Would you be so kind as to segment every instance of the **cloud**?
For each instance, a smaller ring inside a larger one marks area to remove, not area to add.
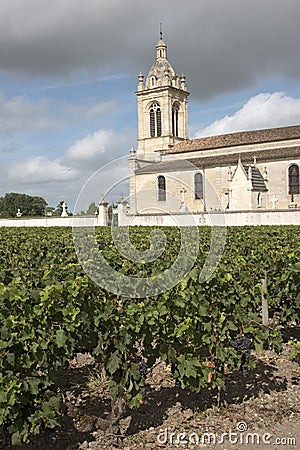
[[[113,143],[114,133],[112,130],[99,130],[77,141],[72,145],[69,148],[66,155],[69,160],[78,161],[82,162],[93,159],[97,156],[105,154],[109,149],[110,145]]]
[[[100,129],[92,133],[77,141],[68,148],[64,159],[70,164],[82,169],[86,168],[96,169],[103,164],[115,158],[129,154],[130,147],[135,138],[133,131],[128,129],[117,132],[110,129]]]
[[[18,96],[7,99],[4,95],[0,93],[0,133],[8,133],[29,128],[37,130],[44,130],[48,128],[58,127],[59,123],[57,120],[49,115],[50,106],[48,100],[42,100],[36,103],[34,103],[23,96]]]
[[[74,119],[78,119],[82,121],[85,118],[89,118],[98,117],[103,115],[117,108],[115,100],[111,100],[105,102],[95,103],[89,102],[86,104],[81,104],[77,105],[75,104],[65,103],[64,108],[65,106],[65,113],[67,117]]]
[[[97,202],[104,196],[107,201],[115,203],[119,200],[121,193],[127,195],[129,190],[128,171],[128,162],[127,158],[121,157],[103,165],[92,173],[91,175],[81,182],[80,189],[77,190],[77,195],[75,212],[78,212],[85,208],[92,200]]]
[[[65,125],[74,122],[74,120],[82,122],[84,120],[96,117],[100,117],[116,108],[116,102],[112,100],[103,102],[93,102],[89,100],[82,104],[77,104],[64,101],[57,101],[46,99],[40,99],[35,101],[24,96],[17,96],[9,98],[5,97],[3,93],[0,93],[0,134],[9,134],[20,131],[30,130],[32,131],[62,128]]]
[[[231,116],[227,115],[221,119],[214,122],[205,128],[196,132],[194,137],[199,137],[220,134],[224,134],[239,131],[268,128],[273,127],[287,126],[300,123],[300,98],[293,98],[286,95],[282,92],[277,92],[273,93],[262,93],[251,98],[241,109],[237,111]]]
[[[38,184],[40,183],[45,184],[51,182],[59,183],[73,181],[79,173],[74,169],[64,165],[58,160],[50,160],[42,156],[38,156],[26,160],[14,162],[13,164],[8,165],[7,172],[7,179],[10,181],[15,181],[21,184]]]
[[[250,0],[242,2],[238,0],[227,0],[176,2],[176,9],[173,0],[154,0],[150,3],[136,0],[112,0],[108,2],[93,0],[86,2],[79,0],[61,0],[57,2],[48,2],[46,7],[40,0],[12,0],[0,3],[1,28],[0,33],[0,70],[10,73],[19,73],[50,77],[67,77],[73,73],[96,72],[100,77],[125,71],[135,77],[140,70],[146,74],[152,64],[158,34],[159,22],[163,22],[165,39],[169,47],[169,58],[178,72],[186,72],[188,85],[193,93],[194,98],[209,99],[223,92],[230,92],[246,86],[252,86],[262,77],[285,76],[300,80],[299,42],[300,38],[300,2],[296,0]]]
[[[81,194],[80,209],[86,209],[91,201],[99,201],[102,194],[107,193],[107,201],[115,201],[125,189],[123,179],[128,177],[127,155],[135,138],[135,131],[125,128],[118,132],[111,129],[102,129],[87,135],[70,146],[62,157],[57,159],[50,159],[44,156],[39,156],[13,161],[4,161],[0,168],[0,189],[3,193],[12,191],[17,192],[24,192],[30,195],[39,195],[46,199],[50,204],[55,205],[62,199],[67,201],[70,211],[75,203],[78,195],[88,182],[88,190],[85,190],[85,195]]]
[[[97,117],[107,113],[117,108],[115,107],[117,106],[115,101],[108,101],[106,102],[100,103],[88,106],[85,113],[87,117]]]

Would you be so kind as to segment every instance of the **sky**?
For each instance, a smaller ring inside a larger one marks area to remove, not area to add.
[[[126,187],[127,169],[127,157],[132,146],[136,147],[137,125],[136,97],[137,77],[141,70],[146,76],[155,59],[155,47],[159,38],[160,22],[163,28],[163,37],[168,46],[168,59],[178,74],[184,71],[189,92],[189,138],[254,129],[300,124],[300,4],[299,0],[154,0],[150,2],[139,0],[47,0],[0,0],[0,197],[9,192],[19,192],[43,197],[54,208],[63,199],[71,210],[88,208],[90,201],[98,202],[105,192],[108,202],[115,202]]]

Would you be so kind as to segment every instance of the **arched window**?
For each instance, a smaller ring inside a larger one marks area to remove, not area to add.
[[[158,200],[161,201],[166,201],[166,181],[164,176],[159,176],[157,180],[158,186]]]
[[[157,103],[152,104],[152,105],[150,109],[150,136],[152,137],[156,137],[161,136],[161,112],[160,105]]]
[[[288,172],[288,180],[289,190],[289,194],[299,194],[299,169],[298,165],[294,164],[293,164],[289,167]]]
[[[195,199],[203,199],[203,175],[200,173],[196,173],[194,177],[194,185]]]
[[[172,109],[172,132],[173,136],[178,136],[178,117],[179,105],[176,103],[174,103]]]

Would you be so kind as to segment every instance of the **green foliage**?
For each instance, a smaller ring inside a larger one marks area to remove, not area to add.
[[[95,214],[98,210],[98,208],[96,204],[94,203],[96,202],[91,202],[86,212],[87,215],[95,215]]]
[[[295,361],[299,363],[300,365],[300,341],[294,338],[289,340],[288,345],[291,346],[292,350],[289,356],[292,361]]]
[[[41,216],[45,215],[45,210],[47,203],[42,197],[34,196],[30,196],[26,194],[16,193],[7,193],[4,197],[0,198],[0,209],[1,217],[15,217],[19,207],[23,216]]]
[[[282,323],[291,320],[298,323],[300,306],[299,287],[299,227],[235,227],[228,230],[226,247],[218,267],[207,281],[199,284],[198,279],[210,246],[210,228],[199,228],[199,254],[193,269],[174,288],[152,297],[140,298],[120,297],[104,290],[90,280],[78,262],[73,243],[72,230],[68,228],[0,228],[0,422],[11,435],[14,444],[27,439],[30,434],[39,432],[42,427],[54,427],[63,412],[63,401],[61,394],[62,372],[76,352],[91,352],[99,364],[105,368],[108,386],[113,397],[126,396],[130,407],[138,407],[142,398],[141,391],[144,382],[138,370],[141,357],[151,368],[159,357],[176,368],[174,375],[182,386],[194,391],[204,388],[213,389],[223,384],[224,368],[235,369],[241,364],[241,355],[230,346],[231,339],[238,334],[246,335],[258,350],[270,347],[280,350],[281,338],[279,331],[261,326],[261,280],[266,272],[268,276],[267,296],[271,307],[281,312]],[[162,228],[167,237],[165,251],[156,259],[147,263],[142,261],[134,262],[121,255],[113,242],[110,228],[100,228],[96,230],[99,251],[116,271],[135,277],[151,277],[170,267],[176,260],[180,246],[180,231],[175,228]],[[131,244],[139,251],[149,251],[149,237],[154,228],[134,227],[130,229]],[[250,367],[255,365],[251,355],[247,360]]]

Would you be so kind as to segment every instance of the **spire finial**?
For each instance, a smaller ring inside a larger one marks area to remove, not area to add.
[[[160,23],[160,39],[163,39],[162,23]]]

